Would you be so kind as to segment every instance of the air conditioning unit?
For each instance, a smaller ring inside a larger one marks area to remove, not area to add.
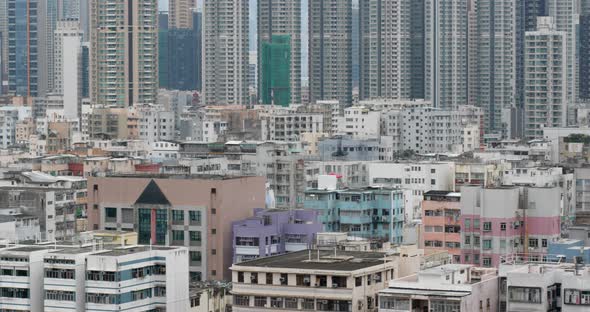
[[[284,277],[280,277],[280,282],[285,282],[285,278]]]
[[[340,286],[336,283],[333,283],[332,286],[332,288],[337,288]]]
[[[318,303],[323,304],[328,304],[328,300],[317,300]]]
[[[311,284],[310,283],[310,278],[306,277],[303,279],[303,283],[307,285]]]

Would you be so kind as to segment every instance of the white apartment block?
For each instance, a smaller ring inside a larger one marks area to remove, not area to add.
[[[344,115],[338,119],[337,126],[337,133],[350,136],[355,139],[378,139],[380,136],[380,128],[381,112],[373,110],[369,108],[361,106],[355,106],[344,109]]]
[[[587,311],[590,304],[590,267],[583,264],[561,263],[554,258],[545,260],[537,259],[509,257],[508,255],[500,266],[499,271],[500,280],[499,299],[501,312],[513,312],[528,311],[535,312],[559,310],[563,312],[578,312]]]
[[[175,135],[174,120],[174,114],[172,111],[164,110],[161,106],[147,105],[130,108],[130,110],[135,112],[138,118],[139,138],[148,142],[148,144],[158,141],[166,141],[173,140]]]
[[[379,312],[420,311],[445,312],[460,312],[483,311],[487,312],[498,311],[497,295],[498,291],[498,281],[496,269],[478,268],[470,265],[452,264],[447,264],[419,271],[417,274],[394,280],[389,282],[389,287],[379,292]]]
[[[63,100],[63,109],[65,117],[70,119],[79,118],[81,113],[80,104],[81,106],[82,60],[82,40],[83,34],[78,21],[59,21],[55,32],[54,53],[54,93],[61,95]]]
[[[102,249],[96,246],[30,245],[26,246],[5,248],[0,250],[0,265],[4,273],[0,276],[1,293],[0,309],[8,311],[22,311],[24,306],[26,311],[36,312],[47,311],[119,311],[123,310],[136,311],[187,311],[189,307],[189,282],[187,249],[182,247],[165,247],[131,246],[109,249]]]
[[[563,127],[567,126],[568,110],[568,79],[567,36],[566,32],[557,30],[551,17],[539,17],[537,31],[526,32],[525,41],[525,135],[528,140],[542,138],[544,127]]]
[[[19,115],[17,107],[2,107],[0,110],[0,148],[6,148],[16,143],[16,124],[19,119]]]
[[[380,162],[368,163],[369,184],[374,186],[397,187],[414,191],[415,195],[421,195],[426,192],[432,190],[454,190],[455,163],[449,162],[410,162],[406,163]]]

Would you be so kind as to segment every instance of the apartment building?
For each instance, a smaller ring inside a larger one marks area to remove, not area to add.
[[[525,41],[525,79],[524,83],[525,89],[525,131],[524,136],[529,140],[543,138],[543,127],[564,127],[568,125],[568,108],[573,92],[572,85],[575,74],[571,73],[573,62],[568,54],[570,48],[569,33],[565,31],[559,31],[552,17],[539,17],[537,30],[526,32]]]
[[[191,280],[230,280],[228,269],[232,262],[232,222],[249,217],[253,208],[265,207],[265,180],[261,177],[238,177],[159,174],[141,174],[103,177],[90,177],[88,183],[88,228],[93,229],[125,230],[138,232],[139,243],[163,246],[184,246],[188,248],[188,252]]]
[[[389,281],[389,286],[379,292],[379,312],[412,311],[453,311],[460,312],[483,311],[487,312],[498,311],[497,293],[498,289],[498,280],[496,270],[475,267],[471,265],[455,264],[446,264],[419,271],[417,274]]]
[[[373,188],[369,187],[356,189],[337,189],[336,185],[335,178],[325,184],[320,182],[317,189],[309,189],[305,191],[305,209],[312,209],[318,212],[318,219],[322,223],[324,231],[345,232],[352,236],[391,242],[400,244],[403,240],[403,228],[405,217],[403,194],[401,190],[392,188]]]
[[[3,270],[0,281],[3,286],[1,295],[0,308],[4,310],[21,311],[24,306],[29,311],[62,311],[66,310],[81,311],[97,310],[106,311],[118,311],[131,308],[135,311],[152,311],[156,310],[183,311],[188,309],[189,301],[188,260],[186,247],[174,247],[131,246],[107,249],[101,249],[96,246],[68,245],[30,245],[18,247],[6,247],[0,250],[0,266]]]
[[[424,194],[424,199],[422,202],[422,240],[420,245],[425,251],[438,250],[447,250],[452,257],[454,263],[460,263],[461,255],[461,233],[460,216],[461,212],[460,203],[461,194],[447,191],[429,191]]]
[[[315,234],[322,231],[322,226],[317,219],[317,212],[310,210],[300,210],[254,209],[254,216],[234,222],[232,226],[233,258],[233,263],[238,263],[262,257],[303,250],[310,248],[315,238]]]
[[[93,104],[123,107],[133,106],[139,104],[152,104],[157,102],[158,76],[158,5],[153,1],[108,0],[110,1],[90,1],[90,41],[91,45],[90,50],[91,99]],[[131,28],[117,27],[120,25],[127,25]]]
[[[280,109],[260,114],[261,124],[261,140],[295,142],[301,140],[301,136],[305,133],[314,133],[319,134],[325,132],[324,127],[324,117],[322,114],[299,112],[287,109]]]
[[[2,275],[0,275],[0,309],[10,311],[22,311],[23,307],[29,311],[39,312],[44,311],[44,283],[39,282],[43,280],[44,264],[44,257],[50,250],[44,247],[34,246],[26,246],[10,248],[3,247],[0,251],[0,266],[2,269]]]
[[[82,217],[86,209],[86,181],[78,177],[62,177],[61,181],[71,182],[67,184],[47,186],[47,184],[57,183],[57,179],[48,179],[38,186],[6,186],[0,187],[0,202],[4,212],[0,214],[24,214],[36,217],[38,218],[40,232],[36,233],[39,239],[54,240],[63,240],[76,234],[76,220]],[[37,180],[45,176],[38,173],[34,175]]]
[[[368,107],[358,106],[355,106],[344,109],[344,116],[337,118],[337,134],[349,136],[355,139],[379,139],[380,135],[380,123],[381,113],[378,111],[374,111]]]
[[[499,295],[500,307],[499,311],[503,312],[530,311],[553,311],[557,310],[568,312],[586,311],[590,302],[590,291],[587,286],[590,281],[590,270],[588,266],[582,263],[564,263],[555,258],[543,259],[532,259],[528,257],[506,257],[500,266],[499,273],[500,284]]]
[[[540,258],[547,254],[548,243],[559,239],[561,231],[560,204],[560,189],[556,187],[507,187],[484,188],[477,186],[464,186],[461,190],[461,244],[462,263],[478,265],[486,267],[499,267],[501,255],[522,253]]]
[[[265,309],[288,311],[308,310],[323,311],[374,311],[377,307],[377,293],[387,286],[388,281],[399,277],[405,263],[420,261],[416,254],[404,254],[410,258],[403,259],[401,253],[388,254],[380,252],[338,251],[328,250],[304,250],[302,251],[235,264],[231,267],[232,273],[233,312],[254,311]]]
[[[515,166],[515,168],[505,170],[502,175],[502,185],[530,186],[537,187],[560,187],[560,215],[566,217],[573,217],[575,210],[575,186],[574,173],[566,173],[565,168],[559,167],[525,167]]]

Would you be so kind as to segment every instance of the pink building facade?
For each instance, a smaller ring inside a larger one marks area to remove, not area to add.
[[[479,186],[464,186],[461,191],[461,263],[479,265],[486,267],[499,267],[501,256],[520,254],[541,258],[546,255],[549,243],[558,240],[560,236],[560,190],[556,187],[513,187],[483,188]]]
[[[424,199],[422,203],[422,232],[421,247],[428,250],[447,250],[453,257],[454,263],[460,263],[461,259],[461,236],[460,232],[461,228],[460,211],[461,213],[460,202],[461,194],[447,191],[429,191],[424,194]]]

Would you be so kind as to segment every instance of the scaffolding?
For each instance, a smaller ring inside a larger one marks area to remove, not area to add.
[[[261,104],[270,104],[288,107],[291,101],[291,35],[272,35],[271,40],[262,42],[260,49],[261,74],[260,97]]]

